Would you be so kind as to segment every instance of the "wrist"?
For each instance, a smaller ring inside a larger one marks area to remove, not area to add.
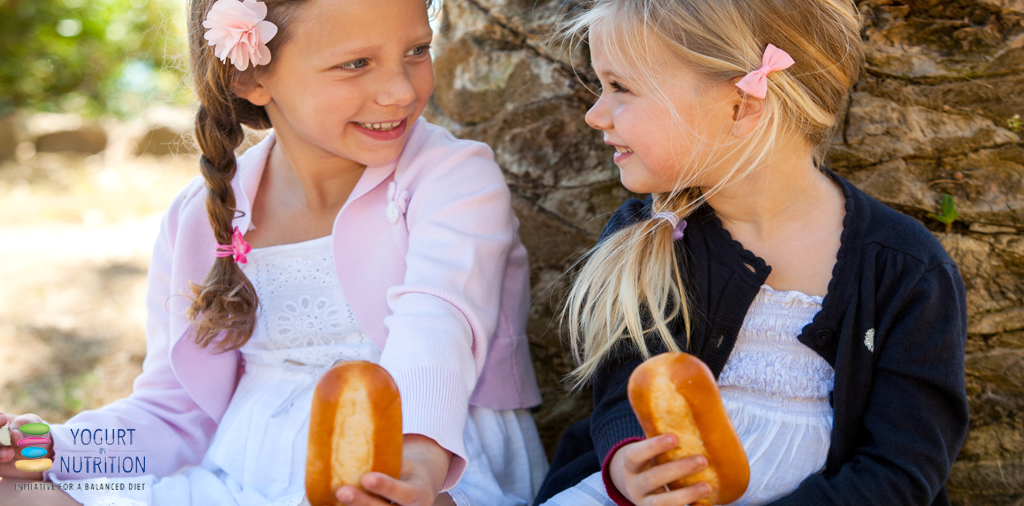
[[[602,465],[602,476],[607,495],[611,499],[619,506],[634,506],[634,503],[623,493],[626,489],[623,473],[624,465],[618,451],[623,447],[631,443],[644,440],[642,437],[633,437],[622,440],[613,447],[607,455]]]
[[[405,434],[403,438],[403,458],[408,459],[410,464],[419,465],[425,472],[436,494],[442,489],[451,461],[453,454],[438,444],[434,439],[418,434]]]

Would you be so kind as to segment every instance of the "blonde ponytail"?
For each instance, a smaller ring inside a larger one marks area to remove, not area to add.
[[[645,340],[650,336],[658,337],[668,351],[680,351],[668,323],[680,317],[687,337],[690,333],[690,317],[683,278],[674,251],[673,226],[668,220],[646,219],[617,231],[597,245],[579,261],[583,264],[568,295],[561,319],[568,323],[570,350],[579,366],[569,374],[573,388],[578,390],[598,368],[602,359],[623,339],[630,339],[645,359],[651,355]],[[697,190],[687,190],[673,194],[653,194],[654,213],[668,211],[683,221],[697,206],[700,199]]]

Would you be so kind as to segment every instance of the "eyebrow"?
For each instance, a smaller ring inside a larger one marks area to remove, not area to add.
[[[343,47],[336,51],[332,51],[327,57],[331,59],[335,59],[352,56],[357,54],[371,52],[381,47],[377,45],[369,45],[371,46]],[[417,40],[428,39],[433,40],[433,31],[429,30],[412,39],[413,40]]]
[[[619,79],[619,80],[623,79],[622,77],[612,71],[608,70],[604,70],[598,71],[591,64],[591,69],[595,71],[599,76],[610,78]]]

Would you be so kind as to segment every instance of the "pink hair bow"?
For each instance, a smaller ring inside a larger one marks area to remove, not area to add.
[[[247,70],[250,61],[253,66],[268,64],[271,60],[271,53],[265,44],[276,35],[278,27],[265,19],[268,10],[265,4],[256,0],[218,0],[211,8],[202,25],[207,29],[204,37],[210,44],[215,46],[214,53],[223,63],[228,57],[239,71]]]
[[[246,254],[250,252],[252,248],[244,239],[243,235],[238,227],[234,227],[231,245],[218,245],[215,254],[216,258],[229,257],[234,257],[234,261],[244,264],[247,263],[247,259]]]
[[[791,56],[783,50],[769,43],[762,58],[762,67],[750,72],[735,85],[748,94],[760,98],[766,98],[768,84],[767,77],[772,72],[787,69],[795,63]]]

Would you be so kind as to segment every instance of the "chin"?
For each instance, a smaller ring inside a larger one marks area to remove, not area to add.
[[[642,181],[638,181],[631,177],[627,176],[625,172],[621,172],[620,177],[620,181],[625,188],[633,193],[642,194],[652,193],[651,187]]]

